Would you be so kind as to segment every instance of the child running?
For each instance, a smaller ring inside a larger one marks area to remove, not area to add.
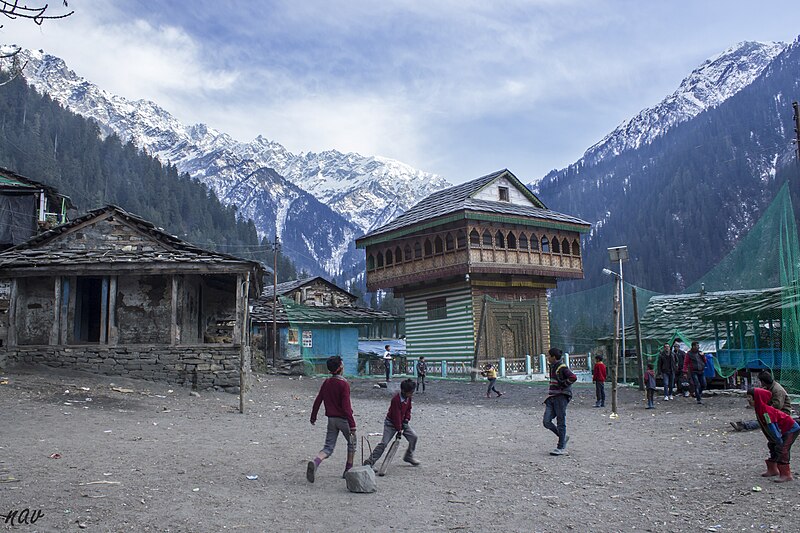
[[[343,477],[352,466],[356,450],[356,426],[351,405],[349,383],[342,377],[343,367],[342,359],[339,355],[328,358],[326,365],[332,376],[324,381],[314,402],[310,419],[311,425],[315,424],[320,406],[324,401],[325,407],[325,413],[328,418],[326,437],[324,447],[313,460],[308,462],[306,476],[310,483],[314,483],[316,470],[322,461],[327,458],[333,453],[340,431],[347,442],[347,459]]]
[[[488,382],[488,386],[486,394],[487,399],[491,397],[491,393],[492,391],[496,393],[498,398],[504,394],[495,388],[495,384],[497,379],[497,372],[493,364],[487,363],[484,368],[486,368],[480,373],[487,378]]]
[[[768,390],[759,388],[750,388],[747,392],[749,405],[755,409],[756,417],[763,432],[767,438],[770,457],[766,461],[767,470],[761,477],[772,477],[779,476],[773,481],[780,482],[793,481],[790,469],[790,449],[800,432],[800,425],[789,415],[769,405],[771,394]]]
[[[416,386],[415,382],[409,378],[401,382],[400,392],[393,397],[385,419],[382,441],[377,445],[368,459],[363,462],[364,466],[372,466],[376,464],[393,437],[400,439],[403,435],[408,442],[408,448],[403,458],[404,461],[414,466],[418,466],[420,462],[413,457],[418,438],[416,434],[409,424],[411,418],[412,400]]]
[[[647,400],[647,409],[655,409],[654,400],[656,389],[656,378],[653,366],[654,364],[648,363],[644,378],[646,388]]]

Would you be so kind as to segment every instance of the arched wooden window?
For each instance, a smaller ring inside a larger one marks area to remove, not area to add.
[[[455,242],[451,234],[451,233],[448,232],[445,237],[445,247],[446,251],[450,251],[454,250],[455,246]]]
[[[401,249],[398,245],[395,249],[395,261],[397,264],[402,263],[403,259],[403,257]]]
[[[500,231],[498,230],[495,235],[495,244],[497,248],[505,248],[505,239],[504,234]]]
[[[565,238],[564,238],[561,243],[562,253],[566,255],[570,255],[570,246],[569,241]]]
[[[529,240],[530,245],[530,249],[534,251],[539,251],[540,248],[539,243],[540,245],[539,240],[536,234],[531,234],[530,241]]]
[[[457,249],[462,249],[466,247],[466,234],[464,230],[459,230],[457,234]]]
[[[443,253],[443,242],[440,236],[437,235],[434,240],[434,253],[439,254]]]
[[[517,242],[515,234],[513,232],[509,232],[507,238],[507,247],[510,249],[516,249],[517,247]]]
[[[553,238],[552,243],[552,252],[555,253],[560,253],[560,244],[558,239],[557,238]]]
[[[378,252],[376,257],[377,267],[381,269],[384,265],[384,257],[382,252]]]
[[[493,239],[491,234],[488,230],[484,230],[482,242],[484,246],[488,247],[492,247],[493,243]]]
[[[413,256],[412,255],[412,250],[409,244],[405,244],[403,253],[404,261],[409,262],[407,261],[412,261]]]
[[[480,236],[477,230],[473,229],[470,233],[470,245],[473,246],[480,246]]]
[[[369,254],[367,258],[367,270],[374,270],[375,266],[375,262],[374,258],[372,254]]]
[[[572,248],[572,254],[575,256],[580,257],[581,253],[580,250],[580,244],[578,240],[577,239],[573,241]]]
[[[414,246],[414,258],[419,260],[422,256],[422,249],[421,245],[419,241],[415,241]]]
[[[549,242],[546,236],[543,236],[541,240],[541,251],[544,253],[550,253],[550,247]]]
[[[425,257],[429,257],[433,254],[433,250],[432,245],[430,239],[426,238],[424,242],[424,253]]]
[[[520,250],[527,250],[528,248],[528,239],[525,233],[521,231],[519,238],[518,244]]]
[[[393,265],[393,253],[391,249],[390,249],[386,251],[385,259],[385,263],[387,267]]]

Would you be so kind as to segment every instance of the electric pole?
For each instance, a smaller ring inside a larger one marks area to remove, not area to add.
[[[272,317],[272,360],[273,370],[276,369],[277,334],[276,309],[277,311],[277,259],[280,248],[280,241],[276,233],[274,242],[272,243],[273,259],[273,294]]]
[[[795,142],[796,146],[796,152],[798,163],[800,165],[800,109],[796,100],[792,105],[793,106],[795,127],[794,129],[796,136]]]

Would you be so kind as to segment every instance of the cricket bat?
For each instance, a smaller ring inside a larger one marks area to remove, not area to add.
[[[378,471],[378,476],[385,476],[388,468],[400,444],[400,439],[394,439]]]

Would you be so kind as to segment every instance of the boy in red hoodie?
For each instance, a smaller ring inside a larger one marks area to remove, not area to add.
[[[596,403],[594,407],[604,407],[605,399],[605,395],[604,384],[607,378],[607,371],[606,366],[603,362],[603,358],[600,354],[595,357],[596,362],[592,372],[593,378],[596,388]]]
[[[311,425],[315,424],[320,406],[324,401],[325,407],[325,413],[328,419],[326,437],[324,447],[313,460],[308,462],[306,476],[309,482],[313,483],[315,479],[315,472],[321,461],[329,457],[333,452],[340,432],[344,435],[347,445],[347,460],[343,478],[348,470],[352,467],[357,445],[356,432],[356,426],[351,405],[349,383],[342,377],[343,367],[342,359],[339,355],[328,358],[326,365],[332,376],[323,382],[313,405],[310,419]]]
[[[791,416],[768,405],[772,395],[768,390],[759,388],[750,388],[747,392],[749,405],[755,409],[756,417],[763,432],[767,438],[770,452],[770,458],[766,460],[767,470],[761,477],[770,477],[779,476],[776,482],[784,482],[793,480],[790,469],[790,449],[800,432],[800,426]]]
[[[375,448],[370,456],[363,464],[371,466],[377,463],[387,446],[395,435],[398,440],[403,435],[409,443],[408,448],[403,458],[404,461],[416,467],[421,463],[414,458],[414,453],[418,437],[409,424],[411,417],[412,399],[416,386],[415,382],[409,378],[401,382],[401,391],[392,398],[384,423],[384,428],[382,441]]]

